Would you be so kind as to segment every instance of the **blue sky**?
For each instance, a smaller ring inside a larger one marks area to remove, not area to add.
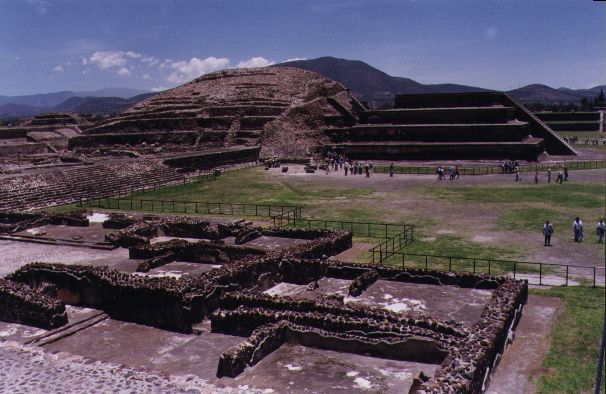
[[[0,0],[0,95],[14,95],[67,90],[90,90],[111,87],[126,87],[149,90],[176,86],[201,74],[223,68],[262,65],[298,58],[330,56],[361,60],[392,75],[411,78],[423,83],[458,83],[507,90],[533,83],[543,83],[555,87],[585,88],[606,83],[606,3],[587,0],[401,0],[385,1],[339,0],[325,1],[232,0],[196,1],[174,0]]]

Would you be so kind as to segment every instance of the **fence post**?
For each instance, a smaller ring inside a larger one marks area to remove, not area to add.
[[[513,270],[513,274],[514,274],[513,276],[515,280],[516,278],[516,270],[517,262],[514,261]]]
[[[569,267],[570,266],[566,265],[566,286],[568,286],[569,268]]]
[[[450,255],[449,260],[449,270],[447,271],[452,272],[452,258]]]
[[[542,263],[539,263],[540,270],[539,281],[539,285],[542,285]]]
[[[428,268],[428,257],[429,256],[425,255],[425,269],[427,272]]]
[[[593,285],[592,287],[596,288],[596,267],[593,267]]]
[[[490,277],[491,273],[491,260],[488,260],[488,274]]]
[[[476,271],[476,260],[474,257],[473,262],[473,272],[475,275]]]

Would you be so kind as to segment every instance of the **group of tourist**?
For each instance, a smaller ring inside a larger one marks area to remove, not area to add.
[[[574,242],[583,242],[583,232],[584,226],[582,220],[577,216],[573,222],[573,228]],[[552,223],[550,221],[546,221],[543,228],[544,240],[544,246],[551,246],[551,237],[554,232],[554,228]],[[598,238],[598,243],[602,243],[606,232],[606,225],[604,219],[600,219],[597,224],[596,229],[596,234]]]
[[[579,141],[578,136],[570,136],[568,137],[564,137],[564,138],[568,143],[573,144],[581,144],[581,143],[585,145],[599,145],[601,140],[595,137],[590,139],[588,138]],[[604,146],[606,146],[606,138],[602,138],[601,141]]]
[[[327,175],[330,174],[331,170],[336,171],[343,170],[345,176],[352,175],[360,175],[365,174],[366,177],[370,177],[373,171],[373,161],[368,161],[364,162],[358,161],[354,161],[347,159],[344,155],[336,153],[335,151],[328,151],[326,154],[323,166]],[[393,162],[389,169],[393,170]]]
[[[460,179],[459,166],[457,165],[453,166],[449,166],[445,168],[441,166],[439,166],[436,170],[437,175],[438,173],[438,180],[442,180],[447,178],[445,177],[448,176],[449,180]]]
[[[499,165],[499,169],[501,174],[512,174],[518,172],[519,172],[519,164],[517,160],[513,161],[509,160],[510,161],[500,161]]]
[[[557,173],[557,177],[554,183],[558,183],[562,184],[564,181],[568,181],[569,174],[568,169],[568,168],[565,164]],[[552,172],[551,168],[547,168],[547,183],[551,183],[552,176]],[[535,174],[534,181],[535,183],[539,183],[539,172],[535,170]]]

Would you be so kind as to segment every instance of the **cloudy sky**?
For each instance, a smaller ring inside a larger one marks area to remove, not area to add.
[[[230,67],[262,66],[291,59],[331,56],[361,60],[392,75],[408,77],[423,83],[456,83],[506,90],[532,83],[543,83],[555,87],[585,88],[606,83],[606,3],[587,0],[406,0],[367,1],[359,0],[294,1],[282,0],[103,0],[0,0],[0,95],[15,95],[67,90],[91,90],[109,87],[126,87],[144,90],[156,90],[175,86],[208,72]]]

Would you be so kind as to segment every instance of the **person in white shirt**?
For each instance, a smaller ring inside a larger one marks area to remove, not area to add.
[[[576,217],[573,223],[574,237],[574,241],[577,242],[582,242],[583,238],[583,225],[582,220],[578,217]]]

